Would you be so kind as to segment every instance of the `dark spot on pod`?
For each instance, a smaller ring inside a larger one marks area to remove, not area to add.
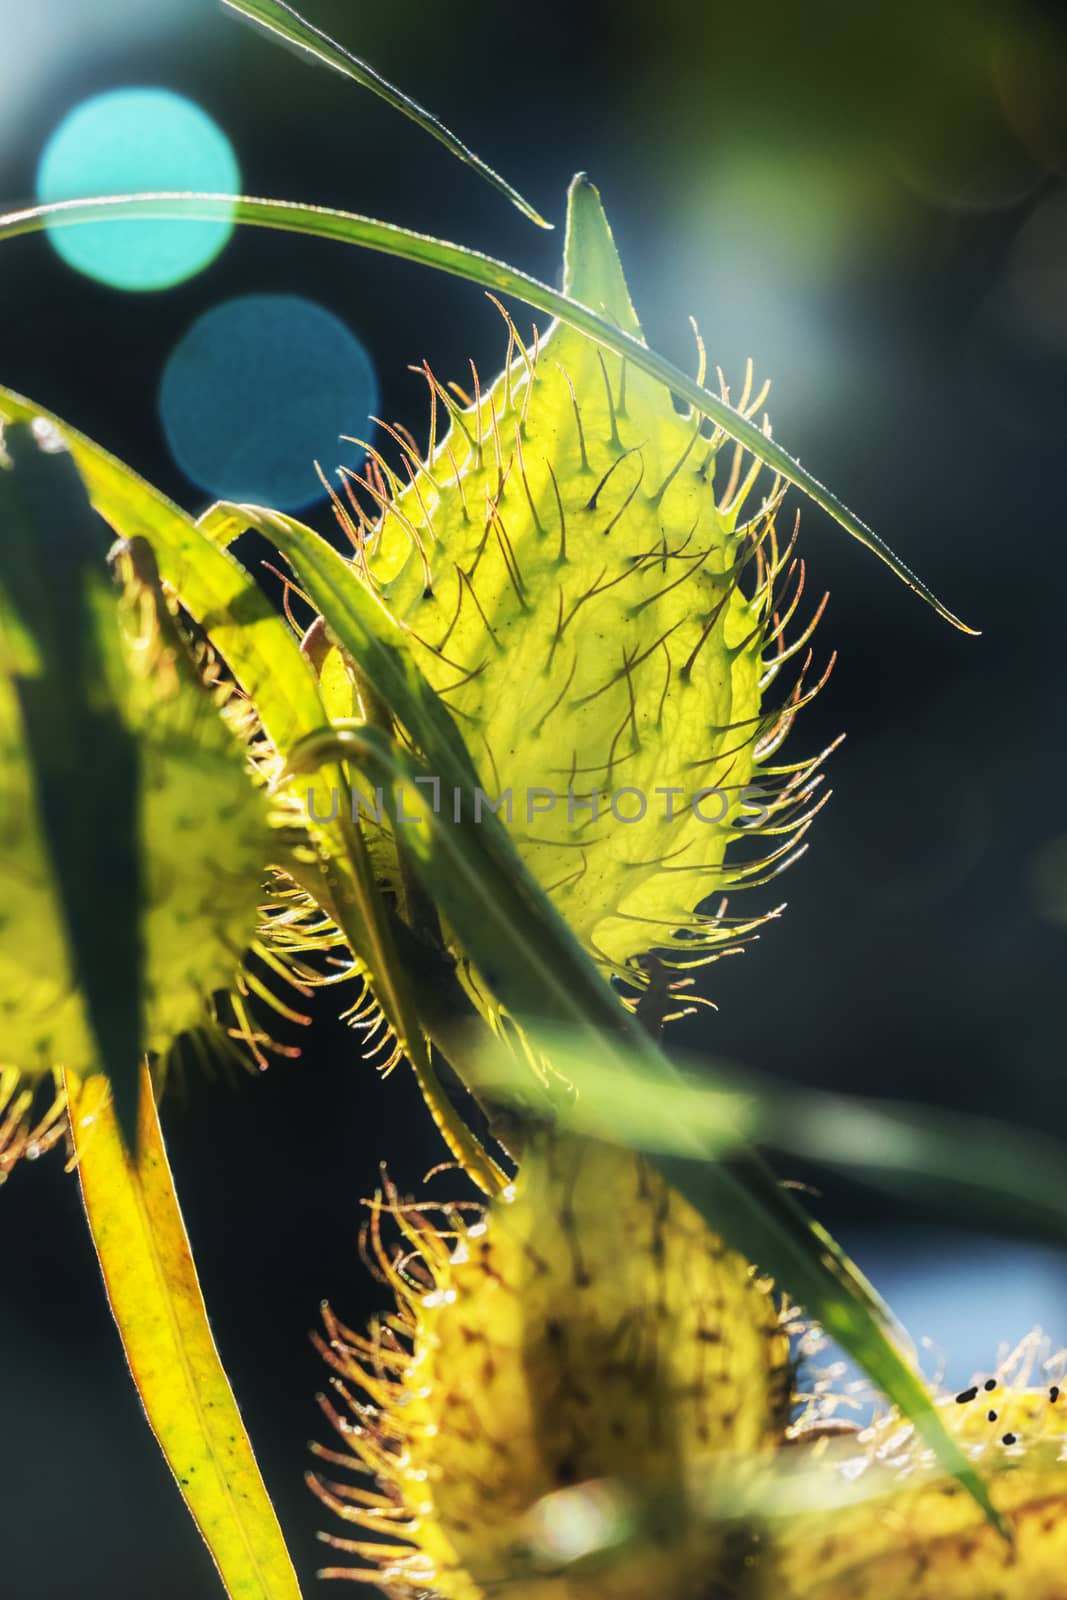
[[[1058,1399],[1060,1394],[1060,1390],[1058,1386],[1052,1385],[1049,1391],[1050,1402],[1055,1403]]]
[[[992,1392],[996,1387],[996,1380],[992,1378],[989,1379],[984,1382],[984,1389],[988,1392]]]
[[[975,1399],[977,1395],[977,1385],[972,1387],[960,1393],[956,1397],[956,1403],[961,1404],[969,1403]]]
[[[989,1422],[995,1422],[997,1419],[997,1415],[996,1411],[992,1410],[987,1413]]]
[[[1013,1445],[1016,1441],[1016,1435],[1009,1432],[1004,1435],[1002,1439],[1003,1444],[1007,1446]]]

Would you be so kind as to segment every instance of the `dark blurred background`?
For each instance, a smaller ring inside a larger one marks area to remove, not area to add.
[[[814,509],[803,509],[802,543],[816,592],[833,591],[818,643],[841,654],[829,688],[801,717],[790,748],[796,756],[847,730],[809,855],[777,885],[791,905],[752,950],[707,970],[701,988],[720,1008],[676,1029],[675,1042],[799,1084],[930,1104],[1067,1135],[1061,995],[1067,964],[1067,853],[1062,479],[1067,401],[1067,40],[1056,7],[977,0],[767,0],[755,9],[725,3],[357,6],[350,0],[305,0],[309,15],[431,106],[558,223],[569,176],[584,167],[600,186],[650,341],[691,367],[690,312],[699,320],[712,359],[736,380],[748,355],[772,378],[775,435],[875,527],[983,637],[954,633]],[[228,1087],[195,1081],[166,1108],[167,1136],[214,1326],[303,1580],[312,1583],[321,1513],[301,1484],[322,1376],[306,1336],[324,1294],[353,1322],[381,1300],[356,1257],[359,1205],[385,1156],[400,1184],[414,1185],[440,1153],[405,1072],[381,1084],[324,996],[304,1059]],[[196,102],[233,142],[245,192],[341,205],[474,245],[555,280],[561,234],[541,233],[383,104],[225,17],[210,0],[0,1],[0,198],[31,203],[40,153],[66,114],[92,94],[132,85],[165,87]],[[215,1593],[209,1564],[136,1407],[70,1180],[56,1157],[19,1170],[0,1198],[0,1503],[3,1594],[60,1600]],[[0,378],[84,429],[192,510],[208,498],[174,464],[156,406],[164,364],[195,317],[240,293],[301,294],[342,319],[376,368],[384,413],[424,433],[424,388],[407,367],[427,355],[440,375],[462,377],[468,356],[491,373],[503,355],[498,318],[474,288],[338,246],[240,230],[206,270],[162,293],[123,293],[72,270],[43,238],[6,244],[0,257]],[[1041,1242],[1014,1238],[1010,1214],[968,1233],[969,1216],[881,1195],[780,1157],[784,1174],[819,1187],[813,1205],[962,1382],[1040,1320],[1055,1344],[1067,1341],[1064,1259]]]

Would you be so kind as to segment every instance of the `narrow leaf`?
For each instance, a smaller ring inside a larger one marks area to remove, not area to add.
[[[433,114],[307,20],[283,0],[221,0],[224,6],[268,33],[296,47],[299,52],[335,70],[373,92],[424,130],[506,197],[527,217],[543,229],[553,227],[507,181],[472,151]]]
[[[957,618],[868,525],[853,513],[790,454],[756,425],[656,352],[583,305],[529,275],[474,250],[345,211],[275,200],[211,195],[149,194],[65,202],[13,212],[0,218],[0,241],[60,225],[128,219],[231,219],[251,225],[336,240],[429,266],[507,295],[559,319],[659,381],[702,415],[711,419],[758,460],[805,493],[855,539],[874,553],[894,574],[949,623],[966,633],[977,632]]]
[[[165,1151],[147,1073],[141,1073],[140,1139],[136,1161],[124,1149],[103,1079],[97,1077],[81,1087],[68,1076],[72,1128],[85,1209],[112,1310],[148,1421],[212,1556],[229,1600],[300,1600],[299,1584],[232,1392],[215,1347]]]

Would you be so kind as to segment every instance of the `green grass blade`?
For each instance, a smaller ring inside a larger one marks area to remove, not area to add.
[[[573,1054],[562,1067],[581,1095],[585,1062],[623,1082],[637,1070],[664,1096],[673,1152],[659,1157],[669,1176],[701,1210],[711,1225],[778,1281],[826,1328],[919,1429],[946,1469],[967,1488],[995,1527],[1001,1526],[982,1480],[941,1421],[928,1388],[902,1352],[894,1326],[875,1292],[836,1244],[778,1183],[760,1157],[738,1139],[726,1158],[720,1144],[671,1115],[668,1094],[679,1082],[674,1068],[606,984],[563,920],[527,873],[503,827],[493,816],[457,823],[433,809],[425,787],[415,783],[427,770],[374,729],[333,727],[313,736],[293,753],[294,770],[314,770],[320,762],[347,759],[357,763],[390,794],[395,827],[408,827],[409,857],[471,961],[507,1011],[554,1062],[559,1027],[572,1029]],[[476,1060],[453,1060],[481,1096],[489,1087]],[[449,772],[434,774],[448,783]]]
[[[473,152],[433,114],[303,17],[283,0],[221,0],[224,6],[268,33],[296,47],[299,51],[342,74],[374,93],[429,134],[466,165],[476,172],[538,226],[548,229],[552,227],[529,202],[492,168]]]
[[[159,194],[64,202],[13,212],[0,218],[0,241],[62,225],[128,219],[234,219],[242,223],[339,241],[435,268],[513,298],[563,321],[659,381],[698,412],[712,420],[757,459],[806,494],[856,540],[875,554],[896,576],[947,621],[967,634],[976,632],[954,615],[872,529],[760,428],[661,356],[586,307],[521,271],[474,250],[353,213],[297,203],[247,197]]]
[[[1030,1130],[1014,1131],[998,1120],[882,1101],[876,1105],[828,1093],[772,1091],[766,1095],[759,1142],[839,1169],[869,1184],[910,1195],[922,1191],[939,1204],[952,1206],[971,1224],[981,1217],[996,1227],[1013,1224],[1048,1236],[1062,1244],[1067,1238],[1067,1151],[1059,1142]]]
[[[614,1138],[650,1153],[677,1154],[679,1126],[699,1135],[707,1148],[725,1155],[747,1143],[833,1167],[866,1184],[911,1194],[920,1189],[941,1205],[999,1224],[1016,1224],[1061,1243],[1067,1242],[1067,1145],[1034,1131],[1014,1131],[991,1119],[902,1103],[878,1102],[786,1085],[735,1065],[672,1054],[680,1079],[666,1091],[634,1057],[623,1072],[582,1057],[574,1041],[562,1036],[552,1044],[552,1058],[568,1078],[582,1083],[582,1092],[560,1112],[574,1131]],[[494,1059],[486,1053],[480,1081],[489,1093],[505,1097],[513,1080],[508,1062]]]

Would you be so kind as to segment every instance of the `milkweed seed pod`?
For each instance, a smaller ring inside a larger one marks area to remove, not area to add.
[[[756,497],[757,466],[696,416],[679,414],[667,389],[558,322],[526,349],[510,321],[506,370],[487,391],[472,368],[471,394],[458,398],[426,369],[433,411],[427,461],[394,429],[403,460],[399,474],[372,448],[350,509],[335,501],[365,575],[412,634],[419,665],[456,717],[489,799],[497,802],[530,869],[604,969],[633,973],[632,961],[656,946],[691,964],[743,930],[696,909],[710,895],[773,875],[792,853],[810,818],[815,763],[775,765],[774,756],[798,706],[816,691],[804,685],[810,655],[791,691],[768,710],[765,693],[785,663],[804,650],[811,626],[788,646],[783,638],[803,581],[803,568],[779,542],[775,525],[782,485]],[[640,339],[641,333],[596,189],[582,177],[571,188],[565,261],[565,291]],[[762,852],[727,858],[728,847],[758,832],[766,842]],[[738,409],[752,416],[764,402],[747,381]]]
[[[697,1509],[711,1463],[724,1462],[736,1476],[784,1434],[789,1401],[788,1343],[769,1287],[642,1158],[627,1150],[565,1135],[540,1135],[532,1142],[514,1189],[498,1196],[475,1224],[453,1218],[446,1233],[430,1225],[424,1208],[403,1205],[393,1193],[374,1203],[370,1235],[380,1269],[396,1293],[399,1308],[364,1337],[346,1329],[327,1311],[327,1355],[342,1403],[323,1402],[350,1452],[318,1450],[327,1460],[377,1475],[376,1491],[312,1477],[317,1493],[341,1518],[384,1537],[386,1544],[329,1537],[327,1542],[373,1565],[333,1569],[326,1574],[378,1583],[390,1596],[439,1595],[446,1600],[475,1600],[505,1591],[517,1600],[700,1600],[737,1553]],[[559,1574],[537,1535],[537,1508],[545,1496],[608,1480],[621,1495],[657,1508],[649,1543],[603,1571]],[[383,1212],[390,1212],[404,1241],[392,1254],[380,1240]]]
[[[127,850],[139,856],[139,901],[119,908],[119,915],[136,919],[143,958],[143,1049],[162,1065],[176,1038],[209,1022],[211,993],[233,983],[243,954],[255,940],[267,869],[277,850],[265,789],[253,780],[244,744],[222,714],[221,695],[204,684],[179,635],[144,541],[135,541],[119,559],[126,581],[121,596],[112,591],[103,572],[87,579],[106,668],[108,713],[126,728],[135,754],[136,822]],[[77,970],[58,872],[42,807],[39,724],[36,748],[27,736],[25,684],[47,680],[61,693],[57,663],[32,651],[12,603],[0,614],[0,1180],[21,1154],[33,1154],[58,1138],[63,1124],[55,1106],[35,1128],[28,1122],[35,1085],[62,1069],[81,1077],[110,1067],[100,1060]],[[56,804],[54,784],[50,815],[76,828],[83,784],[107,784],[107,770],[80,771]],[[101,941],[107,944],[115,906],[100,905]]]
[[[787,1521],[777,1529],[748,1592],[762,1600],[1062,1600],[1067,1591],[1067,1400],[1057,1371],[1046,1372],[1043,1386],[1032,1387],[1041,1341],[1033,1335],[997,1374],[942,1402],[941,1415],[982,1474],[1009,1538],[996,1531],[963,1486],[943,1476],[910,1425],[893,1411],[857,1438],[834,1441],[829,1448],[797,1445],[812,1450],[810,1492],[817,1497],[820,1478],[830,1496],[848,1485],[854,1501]]]

